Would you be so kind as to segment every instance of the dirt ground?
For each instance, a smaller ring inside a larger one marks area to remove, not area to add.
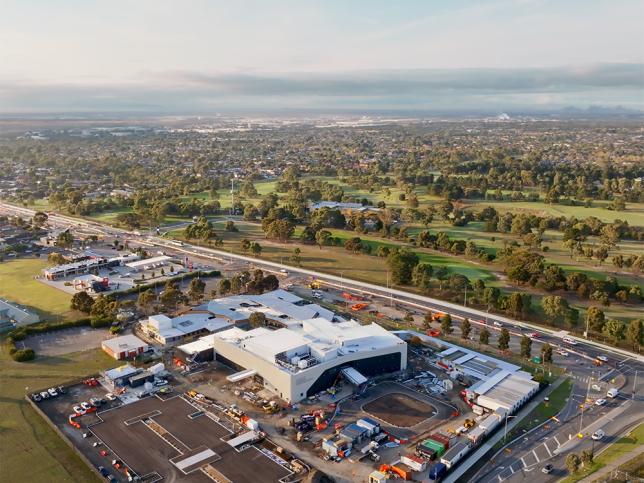
[[[428,403],[424,402],[405,394],[399,393],[391,393],[382,396],[364,405],[363,409],[367,412],[388,423],[394,426],[401,427],[410,427],[416,425],[435,414],[436,409]]]
[[[35,351],[37,355],[48,356],[56,356],[100,347],[102,341],[111,337],[108,329],[95,329],[88,327],[75,327],[53,332],[31,336],[20,342],[23,346],[30,347]]]

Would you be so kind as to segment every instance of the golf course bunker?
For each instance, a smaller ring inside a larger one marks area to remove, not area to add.
[[[396,392],[384,395],[364,405],[363,410],[373,416],[393,426],[400,427],[412,427],[431,417],[436,413],[436,409],[431,405],[425,402],[405,394]]]

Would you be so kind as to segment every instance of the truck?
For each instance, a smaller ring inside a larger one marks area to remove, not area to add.
[[[431,481],[438,481],[444,476],[447,471],[447,466],[442,463],[437,463],[430,467],[428,476]]]
[[[607,397],[612,398],[614,398],[618,396],[619,395],[619,391],[615,388],[610,388],[607,392]]]

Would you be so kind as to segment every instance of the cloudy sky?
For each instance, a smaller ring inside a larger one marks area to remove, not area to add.
[[[211,112],[235,109],[360,109],[477,110],[550,109],[596,105],[644,109],[644,4],[639,0],[488,0],[484,1],[298,0],[245,1],[191,0],[3,0],[0,18],[0,113],[98,111]]]

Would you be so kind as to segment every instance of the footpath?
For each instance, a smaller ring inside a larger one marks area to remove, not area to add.
[[[468,458],[464,461],[452,472],[445,478],[444,483],[453,483],[460,481],[459,478],[490,451],[504,436],[504,428],[502,427],[491,437],[476,451]],[[514,419],[508,422],[507,428],[509,432],[526,418],[542,401],[543,397],[547,396],[564,382],[568,377],[560,377],[535,399],[519,411]]]

